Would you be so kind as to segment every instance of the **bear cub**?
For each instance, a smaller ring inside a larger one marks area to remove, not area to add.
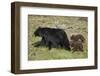
[[[77,35],[73,35],[70,37],[71,41],[70,42],[70,46],[73,51],[73,52],[78,51],[83,51],[83,44],[85,41],[85,40],[84,36],[80,34],[75,34]]]
[[[83,45],[81,40],[80,39],[77,41],[72,41],[74,40],[70,41],[71,50],[72,48],[73,52],[78,51],[83,51]]]

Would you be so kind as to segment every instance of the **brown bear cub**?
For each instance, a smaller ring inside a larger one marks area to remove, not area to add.
[[[72,52],[79,51],[83,51],[83,45],[81,40],[80,39],[77,41],[71,40],[70,43],[71,49],[74,51]]]
[[[78,51],[83,51],[83,44],[85,41],[85,37],[84,39],[83,35],[79,34],[75,35],[73,35],[70,37],[71,41],[70,42],[70,46],[73,51],[73,52]]]

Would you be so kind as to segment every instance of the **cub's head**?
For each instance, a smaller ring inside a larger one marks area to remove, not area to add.
[[[79,34],[75,35],[73,35],[69,38],[72,40],[76,41],[81,40],[83,43],[85,41],[85,37],[84,39],[83,35]]]

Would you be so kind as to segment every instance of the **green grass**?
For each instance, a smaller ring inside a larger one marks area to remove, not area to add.
[[[33,15],[29,15],[28,18],[28,60],[47,60],[62,59],[75,59],[86,58],[88,57],[87,44],[87,19],[86,17],[75,17],[59,16],[45,16]],[[70,41],[70,37],[72,34],[76,34],[78,33],[82,34],[85,38],[86,40],[84,44],[83,43],[84,47],[84,52],[79,52],[79,51],[72,53],[73,52],[68,50],[57,48],[53,48],[50,50],[49,51],[47,47],[38,47],[38,48],[33,46],[32,44],[42,39],[40,37],[36,37],[33,35],[34,31],[40,26],[43,27],[58,28],[64,29],[64,30],[67,34]]]

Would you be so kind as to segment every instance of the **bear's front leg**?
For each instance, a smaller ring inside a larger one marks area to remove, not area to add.
[[[51,42],[49,42],[48,45],[49,50],[51,50],[52,46]]]

